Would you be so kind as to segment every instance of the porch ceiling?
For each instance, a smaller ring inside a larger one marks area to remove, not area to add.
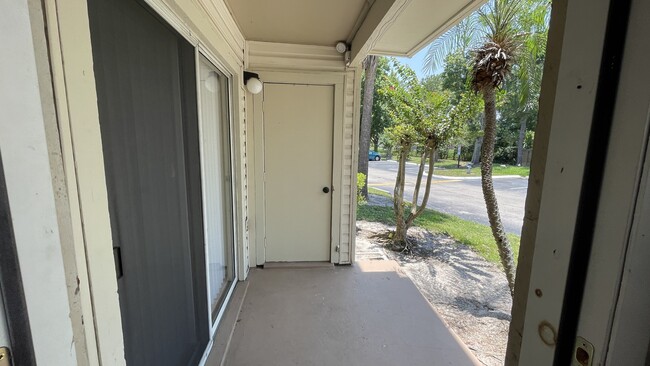
[[[406,2],[397,15],[383,33],[379,37],[369,53],[402,56],[412,56],[432,41],[483,4],[487,0],[411,0]]]
[[[224,0],[229,8],[242,33],[247,40],[268,42],[326,46],[333,46],[339,41],[347,41],[351,46],[351,64],[357,64],[368,54],[403,56],[412,56],[482,4],[487,0],[330,0],[326,1],[314,0]]]
[[[314,45],[333,46],[339,41],[349,41],[354,32],[357,22],[364,14],[364,7],[367,9],[374,0],[330,0],[326,1],[314,0],[225,0],[246,40],[283,43]]]

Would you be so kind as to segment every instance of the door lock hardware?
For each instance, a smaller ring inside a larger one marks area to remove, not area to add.
[[[8,347],[0,347],[0,366],[11,366],[11,359],[10,352]]]
[[[594,346],[584,338],[578,336],[575,343],[571,366],[592,366],[594,355]]]

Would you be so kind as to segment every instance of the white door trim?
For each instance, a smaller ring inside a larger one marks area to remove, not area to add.
[[[525,312],[523,325],[515,324],[524,328],[511,329],[510,338],[521,334],[522,341],[518,359],[514,361],[510,355],[509,360],[523,365],[534,364],[553,364],[554,350],[561,313],[584,168],[589,134],[592,122],[608,6],[608,1],[575,0],[564,4],[554,4],[554,11],[549,34],[549,51],[540,101],[539,125],[549,128],[548,141],[538,140],[535,145],[547,143],[545,158],[535,152],[534,160],[545,159],[536,233],[522,238],[522,250],[530,254],[530,247],[534,245],[534,250],[529,279],[525,268],[518,269],[517,287],[515,293],[514,312]],[[529,212],[527,207],[524,235],[532,224],[530,217],[536,212]],[[530,185],[538,190],[537,181],[531,179]],[[532,171],[531,178],[540,172]],[[517,349],[510,349],[510,353],[517,353]],[[528,195],[537,193],[530,189]],[[518,313],[512,316],[520,318]]]
[[[650,273],[647,264],[649,252],[647,246],[648,218],[648,154],[647,147],[650,124],[649,116],[650,92],[647,87],[650,75],[644,66],[648,59],[647,36],[650,31],[650,25],[647,21],[650,10],[650,3],[644,0],[632,0],[613,115],[609,146],[603,171],[602,183],[584,292],[577,333],[594,345],[593,365],[633,365],[644,364],[650,335],[647,306],[649,299],[646,282]]]
[[[343,174],[342,170],[343,162],[342,148],[343,144],[343,106],[344,100],[343,90],[345,79],[345,74],[330,72],[323,72],[313,73],[305,72],[263,71],[259,72],[260,78],[263,82],[276,83],[312,85],[329,85],[334,86],[334,127],[332,173],[333,190],[332,195],[331,242],[330,262],[339,263],[339,253],[342,191],[343,181]],[[257,265],[264,265],[266,256],[265,249],[266,243],[265,199],[264,184],[259,182],[264,182],[264,140],[263,105],[264,92],[253,96],[254,101],[254,114],[253,112],[255,135],[255,179],[257,183],[255,192],[257,205],[256,210],[258,218],[256,229],[256,251]]]

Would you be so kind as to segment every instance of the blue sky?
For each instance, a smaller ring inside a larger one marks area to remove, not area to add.
[[[424,59],[429,46],[427,45],[420,51],[411,58],[403,57],[397,57],[398,61],[409,66],[416,72],[417,76],[421,79],[427,75],[423,70],[424,63]],[[433,73],[437,74],[443,71],[439,68]]]

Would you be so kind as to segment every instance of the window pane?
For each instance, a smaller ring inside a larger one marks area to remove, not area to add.
[[[208,291],[213,322],[221,307],[225,296],[234,278],[234,244],[232,232],[232,201],[230,159],[228,104],[228,79],[201,55],[200,70],[200,85],[203,183],[204,205],[204,212],[207,252]]]

